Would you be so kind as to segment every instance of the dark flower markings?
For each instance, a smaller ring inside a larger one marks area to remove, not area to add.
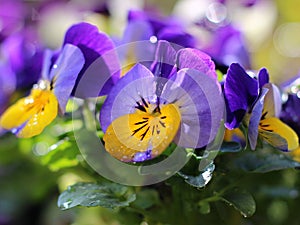
[[[259,122],[259,125],[262,130],[270,132],[274,132],[273,131],[272,129],[268,129],[269,126],[270,128],[270,124],[264,124],[261,122]],[[260,120],[261,121],[265,119],[267,114],[269,113],[267,111],[263,113]]]
[[[151,133],[152,137],[155,133],[158,135],[160,134],[160,128],[158,124],[157,124],[150,126],[149,123],[149,118],[147,117],[142,117],[143,120],[135,123],[134,125],[139,126],[132,132],[131,136],[133,136],[139,132],[139,131],[143,130],[143,132],[140,136],[140,140],[142,141],[150,130],[152,130]],[[135,106],[135,108],[143,112],[148,113],[154,116],[162,115],[161,114],[161,113],[159,105],[159,98],[157,98],[157,107],[151,112],[149,112],[149,105],[150,103],[146,101],[142,96],[141,98],[141,102],[136,101],[137,106]],[[163,127],[161,128],[166,128],[165,122],[161,121],[167,118],[166,116],[161,116],[159,122],[159,124]]]

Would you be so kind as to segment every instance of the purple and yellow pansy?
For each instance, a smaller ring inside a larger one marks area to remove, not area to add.
[[[298,146],[298,137],[294,130],[280,120],[279,117],[281,110],[281,98],[279,90],[275,85],[269,82],[269,76],[267,70],[264,68],[259,71],[257,78],[250,76],[239,64],[235,63],[229,67],[224,84],[224,92],[227,111],[227,119],[226,126],[230,129],[236,128],[242,125],[247,127],[248,141],[251,149],[254,150],[256,147],[258,138],[260,138],[271,145],[279,149],[284,151],[296,149]]]
[[[151,159],[159,155],[168,147],[171,142],[175,142],[179,146],[190,148],[198,148],[203,147],[213,141],[216,135],[222,120],[224,107],[222,93],[215,74],[214,65],[209,56],[199,50],[186,48],[177,51],[171,47],[168,42],[163,41],[159,43],[156,60],[153,64],[152,70],[140,64],[133,67],[125,76],[121,78],[113,88],[102,106],[100,117],[101,128],[105,133],[104,137],[105,147],[110,154],[121,161],[130,162],[137,162]]]
[[[68,100],[75,92],[75,95],[92,97],[97,96],[108,89],[112,84],[114,77],[118,77],[118,69],[111,77],[108,74],[110,70],[116,63],[116,58],[111,58],[112,62],[105,61],[105,56],[102,60],[101,55],[114,49],[112,42],[106,34],[99,32],[95,26],[87,23],[80,23],[73,26],[67,31],[62,49],[58,52],[47,50],[45,51],[41,79],[33,87],[29,96],[19,100],[5,111],[1,117],[0,122],[0,126],[6,130],[10,130],[19,137],[28,138],[40,134],[48,124],[50,124],[56,117],[58,113],[64,114]],[[82,90],[82,88],[89,84],[92,86],[94,77],[98,77],[103,83],[101,90],[97,89],[92,92],[88,89]],[[92,74],[87,71],[92,64],[100,58],[101,63],[97,63],[98,69],[109,71],[103,74]],[[81,91],[76,92],[77,86],[80,83]],[[114,57],[114,53],[110,53],[109,56]],[[82,79],[86,79],[83,82],[79,83]]]

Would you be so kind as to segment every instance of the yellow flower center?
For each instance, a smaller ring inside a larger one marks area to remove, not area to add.
[[[167,148],[174,138],[179,128],[181,117],[177,106],[173,104],[162,105],[161,108],[154,104],[149,104],[142,98],[143,102],[136,106],[137,110],[133,113],[124,115],[116,119],[111,123],[106,132],[103,139],[105,142],[105,148],[112,156],[122,161],[131,161],[136,153],[142,152],[146,152],[147,150],[151,150],[151,159],[159,155]]]

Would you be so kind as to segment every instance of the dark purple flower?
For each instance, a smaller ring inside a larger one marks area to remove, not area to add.
[[[299,76],[296,77],[286,82],[281,86],[287,98],[282,107],[282,111],[280,115],[280,117],[283,121],[294,129],[297,133],[300,138],[300,100],[299,95],[300,97],[300,91],[299,84],[300,80]]]
[[[128,24],[131,24],[132,22],[141,21],[148,24],[152,32],[148,38],[148,41],[152,35],[159,40],[165,40],[171,43],[184,47],[195,47],[196,41],[194,37],[185,31],[185,29],[182,23],[174,18],[170,17],[164,17],[157,13],[153,12],[139,11],[135,10],[131,10],[128,15]],[[139,32],[136,30],[132,32]]]
[[[259,92],[259,88],[257,80],[249,76],[243,68],[237,63],[232,63],[228,70],[224,84],[224,92],[227,114],[227,119],[225,124],[228,129],[238,128],[247,112],[257,98]]]
[[[32,85],[36,83],[40,77],[42,67],[43,53],[43,48],[39,42],[36,31],[28,28],[14,34],[8,37],[2,44],[2,49],[4,57],[7,59],[11,67],[11,70],[16,74],[17,82],[17,89],[28,89],[32,87]]]
[[[219,27],[212,31],[212,37],[209,45],[203,48],[203,51],[207,52],[213,59],[222,64],[229,65],[232,63],[239,63],[245,68],[249,69],[251,66],[249,52],[246,45],[243,34],[231,24],[222,27]]]
[[[281,121],[278,119],[281,109],[281,98],[279,90],[274,84],[269,83],[269,76],[267,70],[263,68],[259,71],[257,79],[250,77],[239,64],[232,64],[229,68],[225,81],[224,86],[225,101],[227,110],[227,120],[225,125],[230,129],[237,128],[243,122],[244,127],[246,127],[248,131],[248,143],[253,151],[256,147],[258,138],[260,138],[271,145],[283,151],[295,149],[298,145],[298,137],[292,129]]]

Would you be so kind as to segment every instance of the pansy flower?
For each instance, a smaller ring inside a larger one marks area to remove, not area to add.
[[[110,76],[110,70],[116,70],[115,76],[118,76],[118,70],[114,68],[115,62],[114,53],[108,53],[106,57],[111,57],[112,62],[107,62],[107,58],[99,56],[110,51],[114,48],[112,43],[106,34],[98,32],[98,30],[95,26],[85,23],[80,23],[69,28],[65,36],[65,40],[61,51],[57,52],[46,51],[43,64],[42,77],[38,83],[34,85],[30,95],[20,100],[8,109],[1,117],[0,125],[5,129],[10,130],[19,137],[30,137],[41,133],[46,126],[57,116],[58,110],[63,115],[68,100],[72,93],[76,93],[81,97],[93,97],[98,96],[101,91],[108,91],[113,81],[112,76]],[[97,89],[89,90],[96,84]],[[99,69],[96,74],[95,69]],[[93,68],[92,64],[96,65]]]
[[[233,120],[227,121],[227,126],[233,128],[240,125],[241,121],[248,129],[248,139],[251,149],[255,150],[257,143],[258,136],[259,137],[273,146],[283,151],[292,150],[298,147],[298,139],[297,135],[289,126],[285,124],[278,118],[281,111],[281,98],[279,90],[274,84],[269,83],[269,76],[267,70],[263,68],[259,72],[258,79],[250,77],[239,64],[232,64],[228,71],[224,87],[225,97],[228,109],[227,114],[229,119],[234,118]],[[229,111],[234,107],[235,111]]]
[[[84,58],[82,52],[75,46],[68,44],[66,44],[63,48],[57,59],[50,69],[52,53],[48,50],[45,57],[42,75],[42,79],[36,84],[32,88],[30,95],[17,101],[17,102],[6,110],[2,116],[0,122],[0,126],[7,130],[11,130],[17,136],[26,138],[34,136],[41,133],[47,125],[54,120],[58,113],[58,107],[63,114],[67,102],[75,83],[77,77],[84,64]]]
[[[158,48],[158,56],[165,55],[165,62],[171,62],[175,59],[173,66],[175,70],[170,70],[161,63],[154,62],[155,65],[161,65],[160,71],[165,71],[160,74],[157,69],[153,72],[141,64],[137,64],[123,77],[118,82],[113,88],[104,103],[100,113],[100,121],[101,127],[105,133],[103,138],[106,150],[114,157],[122,161],[129,162],[137,162],[151,159],[159,155],[168,147],[171,142],[175,142],[179,146],[190,148],[199,148],[204,146],[213,141],[219,128],[223,114],[224,106],[220,88],[217,81],[213,65],[213,63],[206,54],[195,49],[181,49],[173,55],[168,55],[168,52],[176,51],[169,48]],[[191,58],[197,58],[199,61],[192,61]],[[165,54],[161,53],[162,50],[166,51]]]

